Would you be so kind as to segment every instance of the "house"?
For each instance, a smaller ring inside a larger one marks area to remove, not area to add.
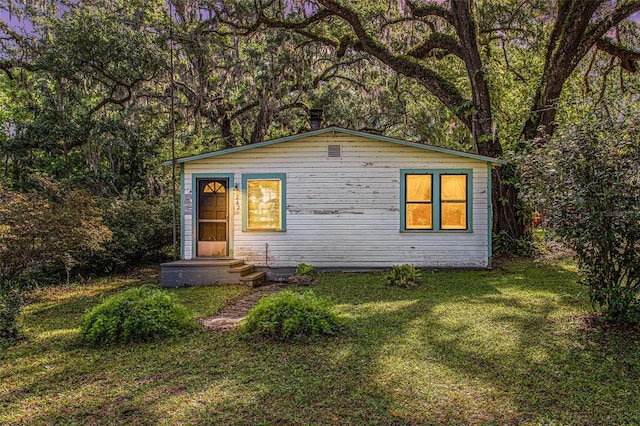
[[[163,265],[162,280],[165,286],[233,281],[242,275],[256,277],[253,267],[274,277],[281,268],[292,268],[301,263],[338,270],[388,268],[396,264],[408,263],[421,268],[491,268],[491,168],[505,163],[497,159],[335,127],[327,127],[288,137],[189,157],[175,160],[180,169],[180,234],[181,260]],[[207,269],[218,263],[237,274],[213,279]]]

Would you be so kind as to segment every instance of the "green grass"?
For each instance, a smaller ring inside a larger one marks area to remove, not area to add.
[[[341,336],[291,343],[239,339],[238,333],[200,329],[188,336],[159,342],[94,349],[80,345],[77,338],[77,322],[84,311],[98,302],[102,294],[111,294],[145,282],[158,282],[155,270],[140,271],[137,275],[35,292],[23,318],[29,340],[0,353],[0,424],[384,424],[640,424],[640,332],[635,329],[620,330],[585,328],[582,318],[589,311],[580,287],[575,284],[575,270],[569,262],[512,261],[492,271],[422,273],[422,286],[405,290],[385,285],[385,274],[321,274],[313,291],[333,301],[335,310],[348,326]],[[199,316],[211,315],[247,290],[239,287],[171,290]]]

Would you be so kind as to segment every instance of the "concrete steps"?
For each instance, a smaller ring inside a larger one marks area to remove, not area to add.
[[[217,258],[215,259],[205,259],[183,260],[161,264],[161,285],[164,287],[176,287],[209,285],[242,284],[253,287],[257,287],[266,284],[266,274],[263,272],[256,272],[253,266],[243,263],[245,261],[228,258]]]

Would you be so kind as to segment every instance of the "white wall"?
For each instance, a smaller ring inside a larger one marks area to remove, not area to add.
[[[395,264],[409,263],[421,267],[484,267],[489,266],[487,188],[487,162],[340,133],[324,134],[185,163],[184,190],[187,198],[192,193],[192,173],[234,173],[234,182],[241,188],[243,174],[286,173],[286,232],[268,232],[242,231],[242,198],[238,191],[230,197],[232,229],[232,256],[260,266],[285,267],[291,267],[303,262],[319,267],[388,267]],[[473,201],[472,232],[400,233],[400,169],[473,169]],[[183,212],[184,232],[183,258],[193,258],[193,218]],[[342,158],[327,158],[328,144],[341,144]]]

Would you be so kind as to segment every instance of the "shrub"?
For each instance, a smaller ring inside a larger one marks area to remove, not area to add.
[[[23,299],[19,291],[7,280],[0,279],[0,347],[15,342],[19,334],[19,328],[18,319],[23,303]]]
[[[101,207],[105,225],[111,230],[112,234],[111,240],[104,244],[105,250],[100,252],[94,252],[85,260],[92,272],[118,272],[137,265],[167,260],[166,248],[172,244],[171,199],[166,197],[149,200],[130,199],[126,200],[102,200]]]
[[[340,322],[336,315],[331,312],[327,301],[316,296],[313,292],[297,293],[286,290],[272,296],[264,297],[249,313],[243,323],[242,328],[247,335],[260,336],[283,341],[298,340],[305,337],[321,335],[334,335],[340,330]]]
[[[72,270],[86,253],[103,250],[102,244],[111,237],[111,232],[102,223],[100,212],[91,196],[86,191],[76,190],[67,190],[43,177],[39,177],[35,180],[38,191],[30,193],[25,193],[10,191],[0,188],[0,266],[0,274],[13,278],[19,278],[29,274],[63,268],[68,282]]]
[[[136,287],[120,294],[110,297],[86,313],[81,320],[80,327],[80,333],[81,339],[88,343],[97,344],[147,341],[166,336],[180,335],[193,328],[195,324],[192,314],[182,305],[174,301],[169,293],[149,286]]]
[[[411,287],[418,286],[421,277],[421,273],[416,268],[411,265],[407,264],[401,265],[394,265],[391,271],[387,275],[387,284],[400,287]]]
[[[591,120],[585,120],[569,129],[557,133],[543,152],[532,155],[523,161],[523,175],[531,198],[536,201],[546,220],[546,226],[571,247],[576,253],[582,283],[586,286],[593,305],[601,310],[607,319],[624,322],[640,322],[640,130],[635,127],[638,117],[632,117],[627,121],[614,122],[606,117],[594,115]]]

